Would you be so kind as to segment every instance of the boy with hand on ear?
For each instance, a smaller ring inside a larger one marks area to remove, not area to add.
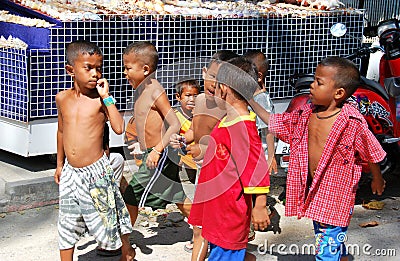
[[[118,250],[122,245],[122,252],[121,261],[132,260],[136,254],[129,241],[129,235],[132,231],[129,215],[117,185],[114,180],[113,171],[108,158],[103,149],[103,135],[105,122],[109,119],[112,129],[118,134],[122,134],[124,127],[124,122],[115,105],[115,100],[108,94],[109,86],[107,80],[101,77],[102,73],[103,54],[95,44],[85,41],[76,41],[68,44],[66,51],[67,64],[66,69],[68,74],[73,77],[73,87],[56,94],[56,101],[58,112],[57,151],[57,166],[54,178],[59,187],[59,218],[58,222],[60,257],[64,261],[73,261],[74,246],[81,236],[88,230],[96,239],[101,249],[112,251]]]

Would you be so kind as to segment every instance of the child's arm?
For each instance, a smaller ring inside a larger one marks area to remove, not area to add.
[[[146,164],[149,168],[153,169],[156,167],[161,154],[165,147],[169,145],[170,139],[173,133],[178,133],[180,129],[180,123],[176,115],[172,109],[165,91],[164,91],[159,94],[154,103],[155,107],[159,110],[166,122],[165,126],[169,126],[168,127],[161,140],[157,145],[153,147],[153,150],[149,154],[147,159]]]
[[[255,204],[252,210],[252,222],[255,230],[263,230],[270,224],[270,220],[268,214],[267,207],[266,209],[267,203],[267,195],[265,194],[256,194],[256,197]]]
[[[269,125],[270,113],[267,111],[253,99],[250,99],[248,102],[250,106],[251,106],[253,110],[262,121],[268,125]]]
[[[374,194],[378,194],[379,196],[382,195],[383,192],[385,187],[385,181],[382,176],[379,164],[369,162],[369,166],[371,171],[372,177],[371,187],[373,195]]]
[[[193,142],[194,140],[194,136],[192,124],[191,124],[189,129],[185,132],[184,137],[186,141],[187,144],[189,144]]]
[[[124,131],[124,121],[115,104],[113,103],[111,104],[105,104],[106,112],[107,115],[110,122],[111,127],[115,133],[119,135],[123,133]],[[96,88],[102,100],[106,99],[110,97],[109,92],[109,86],[108,81],[104,78],[97,80],[98,84]]]
[[[59,184],[60,180],[61,172],[64,164],[65,156],[64,148],[63,143],[63,122],[60,108],[59,107],[59,101],[60,97],[58,94],[56,97],[56,101],[58,112],[58,119],[57,140],[57,163],[56,170],[54,175],[54,179],[57,184]]]
[[[275,174],[278,172],[276,159],[275,158],[275,139],[273,134],[269,132],[267,128],[261,129],[262,132],[265,132],[266,138],[267,148],[268,158],[267,162],[268,162],[269,173],[273,173]]]

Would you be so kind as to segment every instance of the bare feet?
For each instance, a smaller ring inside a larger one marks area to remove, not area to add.
[[[246,252],[245,259],[245,261],[256,261],[256,256],[248,252]]]
[[[131,246],[129,245],[127,246],[122,246],[122,254],[120,260],[121,261],[133,261],[136,255],[135,249]]]

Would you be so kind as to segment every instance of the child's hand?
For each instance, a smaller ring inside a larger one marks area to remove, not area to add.
[[[383,179],[382,175],[378,176],[373,176],[373,178],[371,184],[372,193],[375,195],[376,193],[379,196],[381,196],[385,188],[385,183],[387,182]]]
[[[268,213],[266,206],[254,206],[254,207],[252,210],[252,222],[255,230],[264,230],[270,223],[270,221]]]
[[[196,143],[196,144],[189,145],[186,147],[187,153],[187,154],[192,156],[194,160],[200,160],[202,159],[204,155],[203,156],[201,145]]]
[[[97,84],[96,88],[98,92],[100,97],[103,99],[108,97],[109,95],[109,86],[108,81],[104,78],[97,80]]]
[[[175,133],[171,135],[170,140],[170,146],[175,149],[179,149],[181,146],[180,141],[181,143],[182,138],[183,137]]]
[[[270,175],[271,173],[276,174],[278,173],[277,163],[275,157],[270,157],[272,158],[268,158],[268,161],[269,171]]]
[[[62,167],[57,167],[54,175],[54,180],[56,184],[59,184],[61,175]]]
[[[153,149],[148,155],[146,162],[147,167],[150,169],[155,169],[157,167],[158,161],[160,157],[160,154],[159,154]]]

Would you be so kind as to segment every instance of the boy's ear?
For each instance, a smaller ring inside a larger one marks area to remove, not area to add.
[[[73,66],[72,66],[68,64],[65,66],[65,70],[66,69],[68,75],[71,75],[69,76],[74,77],[74,73]]]
[[[257,74],[258,78],[258,82],[261,82],[262,80],[262,76],[263,76],[261,72],[258,72]]]
[[[178,93],[176,93],[176,98],[179,102],[181,99],[180,94]]]
[[[338,88],[335,93],[335,97],[333,97],[337,100],[342,100],[346,95],[346,90],[345,92],[344,88]]]
[[[224,99],[226,98],[229,87],[227,85],[220,83],[219,82],[219,87],[221,91],[221,98]]]
[[[203,67],[202,70],[202,76],[204,80],[206,77],[207,72],[207,68],[205,67]]]
[[[147,64],[143,66],[144,74],[146,76],[148,76],[150,73],[150,68]]]

